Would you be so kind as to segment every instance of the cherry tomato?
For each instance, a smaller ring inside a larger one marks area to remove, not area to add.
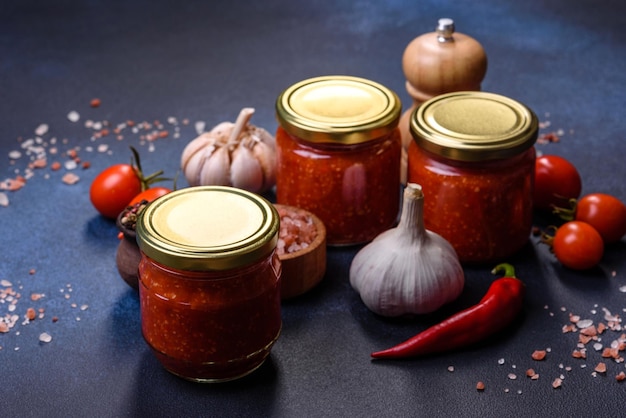
[[[151,202],[157,198],[162,196],[171,192],[171,189],[164,187],[153,187],[141,192],[130,201],[129,206],[131,206],[144,200]]]
[[[600,193],[587,194],[579,200],[576,205],[575,219],[592,225],[600,234],[606,244],[619,241],[626,233],[626,206],[622,201],[611,195]]]
[[[584,222],[578,221],[571,221],[564,224],[558,228],[552,241],[552,249],[557,260],[566,267],[577,270],[584,270],[593,267],[599,263],[603,255],[604,249],[604,243],[598,231],[590,225]]]
[[[93,205],[99,213],[108,218],[115,219],[118,215],[142,189],[141,181],[134,168],[128,164],[119,164],[109,167],[96,176],[91,185],[90,190],[90,199]]]
[[[539,209],[549,210],[554,206],[565,207],[570,199],[577,199],[580,195],[582,187],[582,183],[580,175],[574,165],[564,158],[554,155],[544,155],[536,159],[535,172],[535,182],[533,198],[534,206]]]

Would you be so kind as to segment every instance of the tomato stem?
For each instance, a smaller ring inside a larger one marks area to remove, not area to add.
[[[549,246],[550,250],[552,251],[554,239],[554,235],[551,235],[547,232],[542,232],[541,235],[540,242]],[[557,226],[552,225],[547,227],[547,229],[552,231],[552,234],[555,234],[558,228]]]
[[[166,177],[159,177],[165,172],[162,170],[160,170],[151,174],[148,176],[144,176],[143,171],[141,165],[140,156],[137,150],[132,146],[130,146],[131,152],[132,152],[131,165],[135,171],[135,172],[141,183],[141,191],[145,191],[153,184],[158,182],[167,181],[173,179]]]
[[[557,215],[562,219],[566,221],[570,221],[575,219],[577,204],[577,199],[572,198],[568,201],[570,208],[565,208],[559,207],[555,205],[552,206],[553,210],[553,214]]]

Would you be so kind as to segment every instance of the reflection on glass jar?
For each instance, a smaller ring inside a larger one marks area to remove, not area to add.
[[[393,226],[399,210],[399,175],[399,163],[401,148],[398,131],[394,130],[390,135],[367,143],[348,146],[344,145],[308,144],[279,127],[276,136],[279,159],[277,182],[277,202],[303,208],[316,214],[324,223],[328,231],[327,239],[330,245],[350,244],[367,242],[383,231]]]

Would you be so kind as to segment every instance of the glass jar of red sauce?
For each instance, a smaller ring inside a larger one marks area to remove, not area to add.
[[[277,152],[276,197],[278,203],[302,208],[316,214],[327,228],[327,245],[347,245],[367,242],[394,225],[399,211],[401,142],[398,124],[401,111],[401,102],[394,92],[379,84],[362,78],[343,76],[327,76],[304,80],[289,87],[277,98],[276,109],[279,125],[276,136]]]
[[[504,259],[521,249],[529,239],[532,226],[532,192],[534,181],[535,151],[534,144],[537,138],[538,122],[536,115],[528,108],[515,100],[497,94],[482,92],[456,92],[438,96],[424,103],[413,113],[410,123],[413,140],[408,149],[408,181],[421,184],[425,195],[424,214],[425,226],[448,240],[455,249],[461,261],[465,263],[486,263]]]
[[[258,368],[267,357],[281,330],[280,289],[281,264],[275,250],[279,227],[279,216],[273,205],[261,197],[236,188],[216,186],[203,186],[181,189],[156,200],[144,209],[137,223],[137,239],[142,255],[139,267],[139,288],[142,332],[147,343],[164,367],[175,375],[197,382],[216,382],[232,380],[246,375]]]

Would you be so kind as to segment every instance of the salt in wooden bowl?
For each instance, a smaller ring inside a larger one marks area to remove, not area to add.
[[[312,213],[303,209],[287,205],[275,204],[279,213],[295,214],[299,217],[303,216],[311,220],[314,227],[317,233],[313,240],[306,248],[302,248],[292,252],[278,253],[282,264],[281,289],[281,299],[287,299],[302,295],[314,287],[321,281],[324,276],[326,268],[326,229],[322,221]],[[282,222],[283,216],[280,217]]]

